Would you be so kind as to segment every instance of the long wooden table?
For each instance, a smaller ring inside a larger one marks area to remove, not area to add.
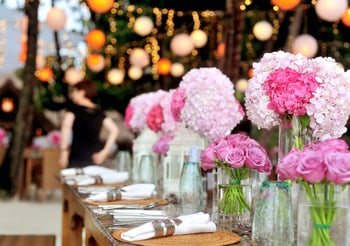
[[[65,184],[62,184],[62,204],[63,202],[62,211],[62,246],[78,246],[87,245],[91,246],[100,245],[98,246],[131,245],[118,241],[111,235],[115,229],[110,228],[113,224],[113,219],[112,215],[105,214],[96,212],[97,207],[83,202],[83,196],[78,191],[76,187]],[[173,215],[180,213],[178,206],[171,204],[163,206],[163,207],[167,212]],[[247,246],[251,244],[243,244]]]

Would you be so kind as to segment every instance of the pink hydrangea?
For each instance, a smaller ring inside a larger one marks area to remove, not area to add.
[[[157,133],[157,132],[161,131],[161,125],[164,121],[163,112],[163,110],[160,104],[155,104],[149,111],[147,117],[147,124],[150,129]]]
[[[266,53],[259,62],[253,63],[254,75],[249,81],[245,96],[245,106],[248,119],[259,127],[269,129],[279,124],[284,115],[307,116],[311,120],[309,125],[313,132],[313,138],[323,140],[331,138],[339,138],[346,130],[345,126],[350,113],[350,108],[347,104],[350,100],[350,83],[348,83],[350,76],[350,72],[339,69],[334,59],[330,58],[319,57],[312,59],[307,58],[300,54],[295,55],[284,51],[278,51],[270,53]]]
[[[243,119],[244,113],[239,103],[234,96],[234,89],[233,84],[227,76],[222,73],[219,69],[213,67],[211,68],[206,68],[192,69],[184,75],[176,91],[173,95],[172,110],[175,119],[179,119],[188,128],[211,140],[221,138],[229,134],[239,122]]]

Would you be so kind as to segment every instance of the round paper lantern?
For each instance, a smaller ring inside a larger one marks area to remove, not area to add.
[[[143,68],[149,65],[150,63],[150,58],[146,51],[144,49],[140,48],[134,48],[131,53],[129,59],[130,64]]]
[[[45,82],[49,82],[53,77],[53,73],[52,69],[48,67],[45,67],[41,69],[36,71],[35,74],[39,80]]]
[[[83,72],[75,68],[70,68],[65,71],[65,76],[64,78],[67,83],[71,85],[73,85],[83,80],[84,76]]]
[[[92,11],[96,13],[100,13],[100,14],[108,12],[113,6],[114,2],[114,0],[87,0],[87,3],[89,7]]]
[[[273,33],[273,27],[270,22],[264,20],[256,23],[253,28],[253,33],[258,40],[262,41],[266,41],[271,38],[271,37]]]
[[[318,45],[316,39],[312,36],[308,34],[302,34],[295,38],[294,42],[293,40],[292,49],[294,54],[300,53],[305,56],[310,58],[314,57],[317,53],[318,49]]]
[[[347,9],[348,5],[347,0],[336,0],[338,1],[330,0],[318,0],[316,3],[315,7],[316,13],[321,19],[329,22],[333,22],[339,20],[343,15]]]
[[[167,58],[160,58],[157,64],[157,69],[159,74],[162,75],[166,75],[170,73],[171,67],[172,65],[171,61]]]
[[[105,66],[105,60],[103,56],[99,54],[89,54],[87,58],[87,65],[90,70],[94,72],[99,72],[103,70]]]
[[[173,37],[170,43],[170,48],[173,53],[178,56],[182,57],[186,56],[190,54],[194,48],[194,45],[191,38],[188,34],[184,33],[180,33],[182,34],[178,34]]]
[[[150,17],[146,16],[139,16],[135,21],[134,27],[134,31],[139,35],[142,36],[146,36],[150,34],[151,33],[154,26],[154,24]]]
[[[196,48],[201,48],[205,46],[207,44],[208,38],[207,34],[202,30],[198,29],[199,30],[194,30],[190,35],[191,38],[193,43]]]
[[[183,75],[185,71],[184,65],[180,63],[174,63],[171,65],[171,69],[170,71],[171,75],[175,77],[179,77]]]
[[[52,30],[57,31],[64,29],[64,28],[66,24],[67,17],[64,11],[58,8],[54,7],[52,7],[49,11],[47,16],[46,19],[46,23]]]
[[[350,8],[347,8],[347,9],[343,15],[341,19],[342,22],[345,26],[350,27]]]
[[[272,4],[277,6],[281,9],[286,11],[294,9],[301,1],[302,0],[272,0],[271,2]]]
[[[106,41],[106,37],[103,31],[102,31],[98,29],[93,29],[88,32],[85,38],[88,46],[89,47],[93,49],[100,49],[104,46]]]
[[[107,74],[107,79],[111,84],[116,85],[121,84],[123,82],[125,75],[124,71],[121,70],[117,68],[112,68],[114,69],[109,70]]]
[[[143,74],[143,72],[141,68],[137,66],[131,66],[128,71],[128,76],[133,80],[137,80],[141,78]]]
[[[241,92],[245,92],[246,89],[248,85],[248,80],[243,78],[242,78],[238,80],[237,81],[235,85],[236,90]]]

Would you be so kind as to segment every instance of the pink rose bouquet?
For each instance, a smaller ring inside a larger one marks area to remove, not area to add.
[[[200,157],[202,165],[202,169],[206,171],[218,167],[222,167],[233,185],[226,189],[225,189],[223,197],[219,204],[219,208],[226,214],[240,214],[250,209],[250,204],[247,202],[240,184],[241,180],[248,179],[250,175],[250,170],[253,169],[270,175],[272,168],[271,162],[266,151],[258,142],[243,134],[232,134],[217,140],[210,143],[208,147],[202,151]]]
[[[279,124],[284,120],[290,120],[293,116],[298,117],[305,127],[310,127],[314,138],[320,140],[340,137],[346,130],[345,126],[350,112],[350,107],[346,104],[350,99],[349,91],[350,87],[348,80],[350,73],[338,68],[337,64],[334,59],[320,57],[312,59],[307,58],[299,54],[295,55],[287,52],[279,51],[265,54],[260,61],[253,64],[254,75],[249,81],[245,96],[246,103],[245,103],[247,115],[250,120],[259,127],[269,129],[274,126]]]
[[[307,245],[334,245],[330,233],[331,228],[337,210],[334,206],[337,202],[336,187],[340,185],[342,191],[350,181],[350,152],[345,141],[338,139],[328,139],[305,146],[303,150],[294,149],[281,159],[277,166],[276,173],[280,175],[280,180],[295,180],[303,186],[311,205],[310,207],[311,217],[315,225],[320,225],[313,228]]]
[[[171,109],[175,119],[182,122],[185,126],[212,141],[228,135],[239,122],[243,119],[244,113],[240,104],[234,97],[234,89],[233,84],[227,76],[222,73],[219,69],[213,67],[207,68],[192,69],[184,75],[182,80],[173,95],[171,105]]]

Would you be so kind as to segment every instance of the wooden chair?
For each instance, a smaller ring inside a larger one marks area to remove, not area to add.
[[[31,184],[34,183],[36,186],[36,190],[35,195],[38,199],[39,189],[41,192],[41,201],[46,201],[46,196],[48,191],[52,192],[56,189],[60,188],[61,186],[60,182],[54,177],[59,173],[60,169],[59,163],[58,163],[60,155],[60,148],[47,148],[40,150],[40,158],[30,158],[27,160],[26,173],[26,194],[29,198]]]
[[[54,235],[0,235],[0,245],[3,246],[55,246],[55,242],[56,236]]]

